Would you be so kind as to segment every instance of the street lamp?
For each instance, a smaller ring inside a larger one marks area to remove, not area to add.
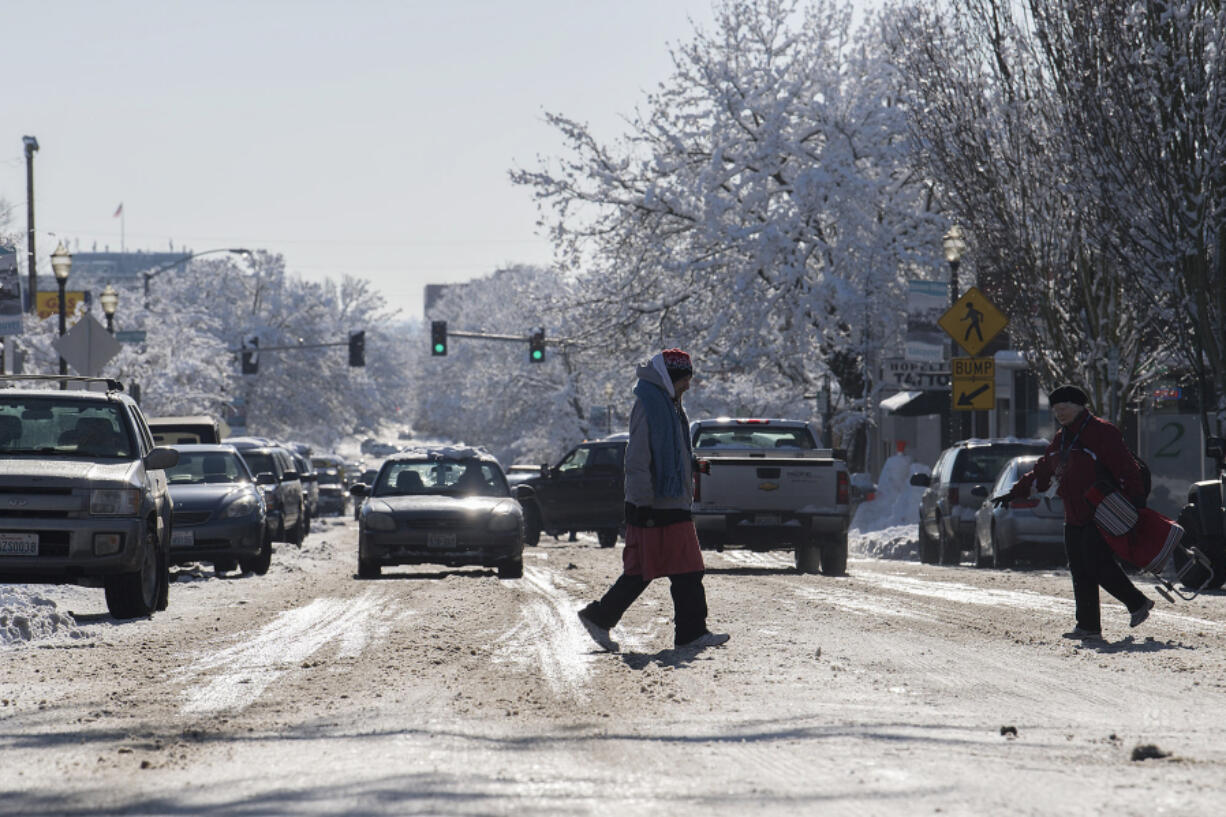
[[[61,240],[51,257],[51,263],[58,288],[59,324],[59,334],[62,338],[66,331],[66,283],[72,264],[72,257]],[[59,359],[60,375],[67,375],[67,362],[61,355]],[[66,389],[67,385],[66,381],[60,381],[60,389]]]
[[[112,336],[114,333],[114,315],[116,311],[119,299],[117,292],[109,282],[99,297],[100,304],[106,317],[106,329]]]
[[[37,287],[35,241],[34,191],[33,172],[33,154],[39,150],[39,145],[35,136],[23,136],[23,143],[26,161],[27,175],[27,241],[28,273],[29,285],[28,289],[29,299],[28,311],[32,314],[37,312],[36,297]]]
[[[219,253],[230,253],[246,255],[249,259],[253,254],[250,250],[243,248],[218,248],[188,254],[172,262],[151,271],[142,271],[143,279],[143,293],[145,310],[149,309],[149,291],[151,279],[162,273],[181,265],[191,260],[204,255]]]
[[[944,256],[950,267],[949,301],[951,309],[958,299],[958,271],[960,260],[966,249],[967,244],[960,228],[955,222],[942,238],[942,244]],[[953,385],[952,374],[953,360],[956,354],[956,344],[951,334],[950,344],[951,390],[950,416],[948,427],[949,438],[946,445],[951,445],[958,440],[958,416],[953,406]]]

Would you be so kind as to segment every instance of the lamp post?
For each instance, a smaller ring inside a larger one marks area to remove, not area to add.
[[[98,298],[106,318],[106,328],[109,334],[114,335],[114,315],[116,311],[119,299],[118,293],[111,284],[107,284],[105,288]]]
[[[957,224],[953,224],[942,238],[942,244],[944,256],[950,267],[949,300],[951,309],[958,299],[958,271],[960,260],[966,249],[967,245],[961,230]],[[958,416],[953,407],[953,385],[952,374],[953,360],[956,355],[956,344],[951,335],[950,342],[951,392],[950,415],[948,430],[949,439],[943,447],[947,447],[958,440]]]
[[[36,301],[37,283],[35,243],[34,186],[33,177],[33,154],[39,150],[38,140],[32,136],[23,136],[23,143],[26,161],[27,175],[27,234],[28,278],[29,282],[28,291],[29,300],[28,311],[33,315],[37,310]]]
[[[243,248],[218,248],[188,254],[177,260],[150,271],[143,271],[143,288],[144,306],[147,311],[149,307],[149,292],[151,279],[167,271],[203,255],[219,253],[232,253],[245,255],[250,258],[252,254],[250,250]]]
[[[66,331],[66,283],[72,263],[72,256],[61,241],[51,256],[51,262],[58,289],[59,325],[59,334],[62,338]],[[60,375],[67,375],[67,361],[60,355],[59,362]],[[66,381],[60,381],[60,389],[67,389]]]

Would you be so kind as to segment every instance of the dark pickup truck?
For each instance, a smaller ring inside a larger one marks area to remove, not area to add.
[[[556,466],[543,465],[539,476],[529,478],[515,486],[515,494],[524,509],[525,545],[534,546],[538,544],[542,532],[555,536],[563,532],[580,531],[595,531],[601,547],[613,547],[624,526],[624,459],[629,435],[618,434],[600,440],[584,442],[567,453]]]

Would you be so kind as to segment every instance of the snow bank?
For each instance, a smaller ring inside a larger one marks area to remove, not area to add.
[[[924,489],[909,484],[910,476],[916,473],[930,473],[929,466],[914,463],[906,454],[895,454],[886,460],[878,477],[875,499],[860,504],[851,522],[849,533],[849,548],[853,554],[873,557],[899,559],[918,559],[917,542],[917,526],[919,502]]]
[[[84,633],[79,629],[71,613],[58,611],[56,602],[18,586],[0,587],[0,645],[8,645],[59,636],[74,638],[83,637]]]

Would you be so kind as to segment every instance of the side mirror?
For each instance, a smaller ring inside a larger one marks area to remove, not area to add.
[[[308,483],[317,481],[317,474],[306,473],[304,474],[300,474],[299,479],[304,482]]]
[[[970,492],[972,496],[982,499],[986,499],[989,494],[987,487],[983,485],[975,485]]]
[[[1206,439],[1205,448],[1205,456],[1215,460],[1221,462],[1226,454],[1226,438],[1210,436]]]
[[[270,472],[261,472],[256,475],[256,483],[262,485],[275,485],[277,481],[275,476],[276,475]]]
[[[356,483],[349,487],[349,492],[352,496],[365,497],[370,495],[370,487],[364,483]]]
[[[300,479],[299,472],[290,470],[283,472],[282,477],[282,481],[292,481]]]
[[[526,485],[520,484],[512,486],[512,495],[517,499],[525,499],[533,494],[532,490]]]
[[[542,463],[540,467],[540,475],[544,478],[549,478],[551,474],[550,470],[550,466],[546,463]]]
[[[159,446],[152,449],[143,459],[143,463],[146,470],[163,470],[177,465],[179,460],[179,452],[171,448],[162,446]]]
[[[909,484],[913,486],[926,488],[930,486],[931,482],[931,478],[929,474],[920,473],[912,474],[909,480]]]

